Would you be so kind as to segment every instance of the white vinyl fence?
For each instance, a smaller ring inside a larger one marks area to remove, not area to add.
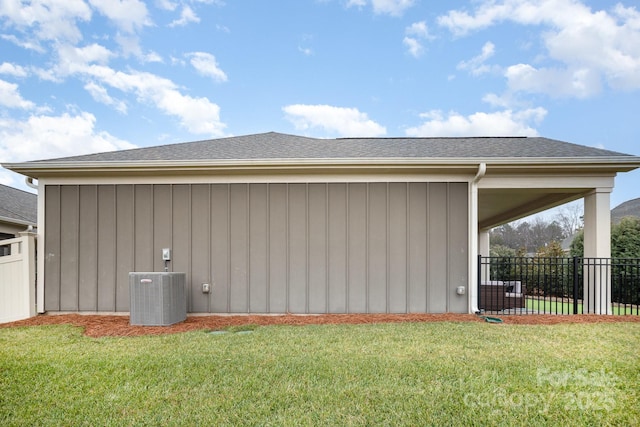
[[[35,233],[21,233],[21,237],[7,240],[0,240],[0,323],[15,321],[35,316],[36,312],[35,301],[36,286],[35,281]]]

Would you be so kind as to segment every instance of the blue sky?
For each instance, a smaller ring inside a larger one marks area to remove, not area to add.
[[[640,12],[637,2],[486,0],[437,2],[422,0],[282,0],[276,1],[161,0],[0,0],[0,162],[12,162],[272,131],[328,138],[347,136],[485,136],[518,135],[543,136],[640,156]],[[640,196],[640,171],[618,175],[611,206]],[[24,188],[21,176],[0,169],[0,183]]]

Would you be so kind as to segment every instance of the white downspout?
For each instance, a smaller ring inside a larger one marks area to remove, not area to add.
[[[45,193],[44,182],[38,179],[38,185],[34,188],[38,189],[37,205],[37,236],[36,245],[37,249],[36,266],[36,311],[41,314],[45,312],[45,299],[44,295],[45,291],[44,282],[44,268],[46,255],[45,252],[45,243],[44,239],[45,227]],[[33,184],[32,179],[30,184]]]
[[[470,183],[469,194],[469,249],[469,264],[468,287],[468,304],[471,313],[475,313],[479,312],[476,279],[476,274],[478,266],[477,258],[478,256],[478,182],[485,176],[487,168],[486,163],[483,162],[478,165],[478,171]]]
[[[479,164],[477,173],[474,177],[472,182],[473,184],[477,184],[484,176],[486,172],[486,163],[483,162]]]
[[[33,183],[33,178],[31,177],[25,177],[25,181],[26,185],[33,189],[38,190],[38,185]]]

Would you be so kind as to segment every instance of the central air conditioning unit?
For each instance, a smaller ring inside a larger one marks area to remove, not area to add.
[[[166,326],[186,320],[186,294],[185,290],[186,274],[174,272],[130,272],[129,276],[130,292],[130,324],[146,326]]]

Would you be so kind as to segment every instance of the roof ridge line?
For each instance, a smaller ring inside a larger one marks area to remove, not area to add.
[[[433,136],[425,137],[417,136],[419,137],[409,136],[398,136],[396,137],[339,137],[334,140],[360,139],[381,139],[385,140],[402,139],[526,139],[532,137],[526,136],[462,136],[458,137],[444,136]],[[533,137],[536,138],[542,138],[540,137]]]

